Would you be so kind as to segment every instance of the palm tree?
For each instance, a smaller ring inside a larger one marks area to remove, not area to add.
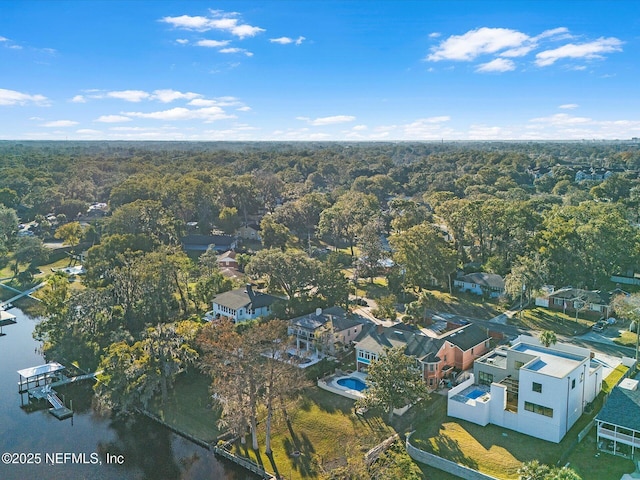
[[[546,347],[548,347],[557,343],[557,338],[554,332],[550,330],[546,330],[548,331],[543,331],[540,335],[540,342]]]

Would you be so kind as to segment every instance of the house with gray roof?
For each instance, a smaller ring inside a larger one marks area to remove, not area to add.
[[[384,354],[385,349],[397,347],[403,348],[406,355],[414,357],[421,367],[423,377],[429,388],[436,389],[444,378],[450,378],[457,373],[472,367],[474,359],[479,357],[487,351],[490,345],[490,338],[487,331],[474,324],[469,324],[447,332],[439,337],[428,336],[416,327],[402,323],[398,323],[390,327],[379,325],[373,327],[356,342],[356,366],[359,371],[365,371],[370,364]]]
[[[281,299],[271,295],[253,290],[252,284],[248,284],[241,288],[222,293],[214,297],[212,315],[214,318],[229,317],[236,323],[270,315],[272,311],[271,308],[274,303]]]
[[[453,284],[462,292],[470,292],[479,295],[486,295],[492,298],[496,298],[504,294],[505,283],[503,278],[499,275],[491,273],[479,272],[475,272],[455,278]]]
[[[291,319],[287,333],[294,338],[297,350],[308,352],[314,350],[332,354],[336,352],[336,347],[343,346],[348,346],[361,334],[364,327],[364,322],[362,318],[348,314],[342,307],[335,306],[325,309],[318,308],[314,313]]]
[[[596,417],[597,433],[597,444],[600,451],[629,458],[636,458],[640,450],[640,392],[638,388],[639,380],[625,379],[612,390],[603,408]]]
[[[562,310],[563,313],[580,311],[583,314],[596,318],[603,316],[608,318],[610,311],[611,292],[596,290],[587,290],[571,287],[563,287],[535,299],[535,305],[555,310]]]

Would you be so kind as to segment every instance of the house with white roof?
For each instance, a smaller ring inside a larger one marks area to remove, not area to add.
[[[498,348],[479,358],[474,362],[473,377],[448,392],[448,415],[484,426],[490,423],[545,440],[558,443],[581,416],[587,404],[593,401],[602,388],[602,366],[591,359],[591,350],[584,348],[560,343],[547,347],[543,346],[538,339],[527,336],[520,336],[508,347]]]

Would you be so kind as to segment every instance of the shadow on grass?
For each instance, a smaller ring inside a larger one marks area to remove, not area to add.
[[[338,411],[346,415],[350,415],[353,410],[354,400],[349,399],[317,388],[311,388],[305,392],[300,404],[301,410],[309,411],[314,403],[323,411],[329,413],[334,413]]]
[[[290,467],[299,472],[301,476],[312,476],[315,472],[315,464],[313,460],[316,452],[313,444],[304,432],[298,437],[290,426],[289,427],[292,438],[286,437],[283,440],[283,447],[290,457]],[[272,461],[273,468],[277,470],[276,463]]]
[[[434,439],[433,449],[438,455],[447,459],[476,470],[478,469],[478,463],[474,460],[464,454],[458,442],[442,435]]]

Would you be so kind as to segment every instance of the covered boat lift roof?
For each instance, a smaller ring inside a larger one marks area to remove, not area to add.
[[[56,362],[51,362],[46,364],[42,365],[19,370],[17,372],[20,376],[27,379],[35,377],[54,373],[66,368],[64,366]]]

